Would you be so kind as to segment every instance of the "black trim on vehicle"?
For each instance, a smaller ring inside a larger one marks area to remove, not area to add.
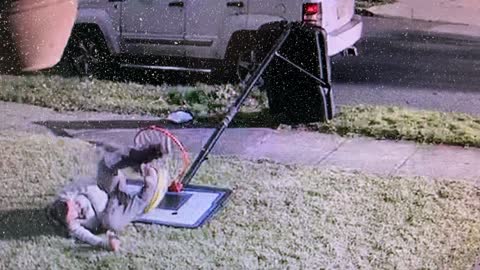
[[[134,44],[151,44],[172,45],[193,46],[211,46],[213,43],[213,41],[208,41],[186,40],[177,40],[155,39],[147,39],[131,38],[127,38],[123,40],[127,43]]]

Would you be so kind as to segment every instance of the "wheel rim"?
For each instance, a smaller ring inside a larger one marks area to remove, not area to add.
[[[96,44],[92,40],[76,38],[76,41],[70,57],[74,68],[76,72],[80,75],[85,76],[92,76],[94,72],[94,68],[100,63],[100,51]]]
[[[249,50],[244,52],[239,55],[237,62],[237,77],[241,85],[245,86],[248,80],[250,79],[254,72],[256,70],[260,63],[259,63],[257,54],[253,50]],[[256,85],[258,86],[262,84],[263,84],[263,80],[261,78],[257,81]]]

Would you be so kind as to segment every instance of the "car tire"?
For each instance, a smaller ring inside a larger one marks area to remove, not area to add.
[[[68,72],[81,77],[99,77],[107,75],[113,71],[114,65],[105,41],[100,31],[92,27],[81,27],[75,27],[73,31],[64,54],[64,61],[68,67]]]
[[[229,45],[227,50],[227,54],[221,68],[216,71],[216,74],[218,74],[226,80],[230,82],[245,86],[248,80],[260,63],[262,59],[257,49],[257,39],[256,32],[252,31],[242,31],[233,34],[229,42]],[[257,86],[263,84],[261,79],[257,82]]]
[[[261,63],[262,59],[258,59],[260,58],[259,54],[256,50],[252,48],[253,49],[248,49],[244,51],[240,52],[235,62],[235,71],[236,79],[241,86],[244,87],[246,86],[248,81],[254,73],[255,71]],[[257,87],[261,87],[264,83],[262,78],[260,77],[256,84]]]

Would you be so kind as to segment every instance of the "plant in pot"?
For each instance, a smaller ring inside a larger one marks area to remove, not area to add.
[[[78,0],[0,0],[0,37],[2,41],[0,44],[0,72],[5,73],[10,73],[36,71],[52,67],[57,64],[60,60],[69,38],[76,18],[78,4]]]

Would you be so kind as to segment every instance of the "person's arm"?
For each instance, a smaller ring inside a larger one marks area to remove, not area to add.
[[[69,225],[69,231],[71,236],[83,242],[93,246],[103,248],[111,251],[115,251],[118,247],[119,244],[113,246],[112,239],[113,235],[108,235],[109,239],[108,240],[101,237],[95,235],[90,231],[84,227],[79,224],[79,222],[72,222]]]

